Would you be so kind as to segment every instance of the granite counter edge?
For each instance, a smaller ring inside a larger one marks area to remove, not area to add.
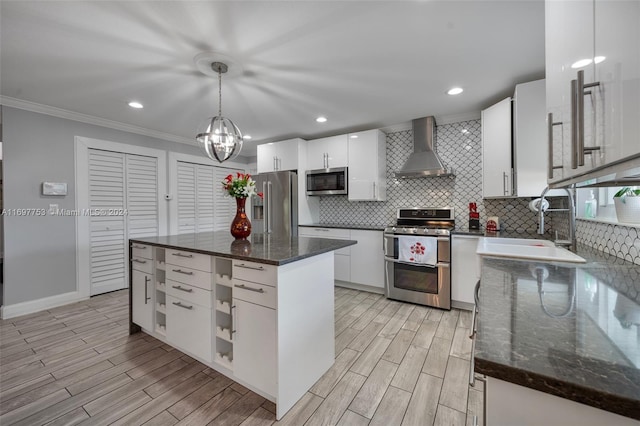
[[[476,355],[474,359],[475,372],[487,376],[563,398],[627,417],[640,420],[640,405],[637,400],[633,400],[622,396],[600,391],[596,389],[582,386],[556,378],[543,375],[512,366],[483,359]]]
[[[233,254],[208,250],[175,245],[152,242],[136,239],[129,239],[129,243],[147,244],[152,246],[178,250],[208,255],[218,257],[225,258],[248,261],[265,264],[280,266],[332,251],[338,250],[342,248],[357,244],[357,241],[353,240],[338,240],[342,246],[337,248],[331,248],[318,250],[289,258],[280,260],[267,259]]]

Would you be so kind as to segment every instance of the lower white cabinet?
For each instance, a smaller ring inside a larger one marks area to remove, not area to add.
[[[375,287],[384,288],[384,264],[383,241],[383,232],[371,230],[359,230],[351,229],[351,239],[359,241],[357,245],[351,246],[350,263],[350,281],[354,283]]]
[[[480,259],[476,253],[479,236],[465,235],[457,235],[453,234],[451,242],[451,284],[452,304],[456,307],[466,309],[472,309],[474,302],[474,288],[479,278],[480,272]]]
[[[627,417],[533,389],[491,377],[487,377],[485,392],[486,404],[486,424],[493,426],[509,426],[513,425],[528,426],[560,426],[571,425],[592,426],[610,425],[623,426],[638,426],[638,421]]]
[[[334,279],[340,281],[384,289],[384,270],[383,231],[369,230],[300,226],[297,234],[302,237],[310,237],[336,239],[344,239],[357,240],[358,244],[335,251],[334,256]]]
[[[193,354],[209,362],[212,360],[212,309],[167,294],[166,299],[166,337],[168,342],[177,347]]]
[[[277,390],[276,369],[276,310],[235,298],[233,304],[235,322],[234,327],[233,348],[234,352],[233,369],[234,375],[239,379],[251,384],[260,390],[274,396]]]
[[[132,272],[131,293],[133,309],[132,321],[136,324],[147,330],[153,330],[153,319],[154,303],[152,299],[152,295],[154,291],[152,275],[150,274],[133,269]]]

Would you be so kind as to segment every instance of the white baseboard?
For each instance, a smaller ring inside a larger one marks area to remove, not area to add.
[[[352,289],[373,293],[380,294],[384,294],[384,290],[383,288],[366,285],[355,283],[338,280],[334,280],[335,286]]]
[[[88,299],[88,297],[82,297],[78,291],[71,292],[62,294],[35,300],[23,302],[11,305],[2,306],[0,315],[3,320],[37,312],[64,305]]]

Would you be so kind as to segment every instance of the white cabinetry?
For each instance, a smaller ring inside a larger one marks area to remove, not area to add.
[[[334,276],[335,280],[343,281],[347,282],[351,281],[351,270],[350,263],[351,247],[347,247],[334,252]],[[350,232],[348,229],[313,227],[298,227],[298,235],[303,237],[327,238],[332,239],[350,239]]]
[[[314,227],[304,227],[300,226],[298,233],[300,237],[308,237],[357,240],[359,242],[354,246],[347,247],[334,252],[334,279],[343,282],[348,286],[350,283],[368,287],[369,290],[380,289],[380,292],[384,287],[384,257],[382,245],[383,241],[382,231],[336,228]]]
[[[515,195],[519,197],[539,197],[547,185],[547,171],[548,153],[546,119],[545,86],[545,79],[516,85],[513,106],[513,120],[514,130],[513,134]]]
[[[351,246],[350,261],[350,274],[351,282],[353,283],[375,287],[382,289],[384,288],[384,264],[383,241],[383,232],[374,230],[359,230],[353,229],[349,231],[351,239],[359,242],[354,246]]]
[[[512,184],[512,158],[511,139],[512,135],[511,124],[511,98],[506,98],[500,102],[482,111],[482,144],[483,180],[482,184],[483,192],[483,198],[494,198],[509,197],[513,195]]]
[[[152,275],[148,273],[137,270],[133,267],[132,274],[132,281],[131,285],[133,310],[132,321],[136,324],[147,330],[153,330],[153,301],[152,299],[153,285]]]
[[[308,152],[308,158],[307,170],[323,169],[341,167],[348,167],[348,135],[338,135],[307,141]]]
[[[234,375],[241,380],[251,384],[260,390],[272,395],[276,393],[277,388],[276,383],[276,309],[269,308],[234,297],[233,302],[235,314],[234,353]]]
[[[607,168],[611,163],[640,153],[640,146],[637,142],[637,135],[640,128],[640,30],[638,24],[640,20],[640,4],[633,2],[596,0],[575,2],[546,0],[545,6],[546,96],[547,111],[555,124],[549,142],[554,152],[554,165],[563,167],[553,171],[553,177],[548,181],[570,183],[580,176],[582,180],[610,173]]]
[[[301,139],[291,139],[283,141],[266,144],[258,145],[257,150],[257,173],[263,173],[276,171],[293,170],[298,169],[298,152],[299,144],[304,141]]]
[[[493,426],[509,426],[513,425],[530,426],[544,425],[549,426],[582,425],[587,426],[615,425],[620,426],[638,426],[638,421],[633,419],[553,395],[491,377],[487,377],[485,390],[486,406],[486,424]]]
[[[348,201],[386,201],[386,135],[379,130],[375,129],[348,135],[348,154],[349,164],[348,176],[349,180],[348,187]]]
[[[479,237],[468,235],[459,235],[453,234],[451,240],[451,282],[452,306],[459,308],[472,310],[474,303],[474,288],[480,276],[480,259],[476,253]]]

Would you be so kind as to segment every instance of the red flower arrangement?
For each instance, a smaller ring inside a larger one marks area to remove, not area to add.
[[[244,174],[238,172],[236,177],[230,174],[221,182],[224,190],[231,196],[237,198],[246,198],[256,194],[261,198],[263,198],[263,192],[257,192],[255,186],[255,181],[252,179],[250,174]]]

